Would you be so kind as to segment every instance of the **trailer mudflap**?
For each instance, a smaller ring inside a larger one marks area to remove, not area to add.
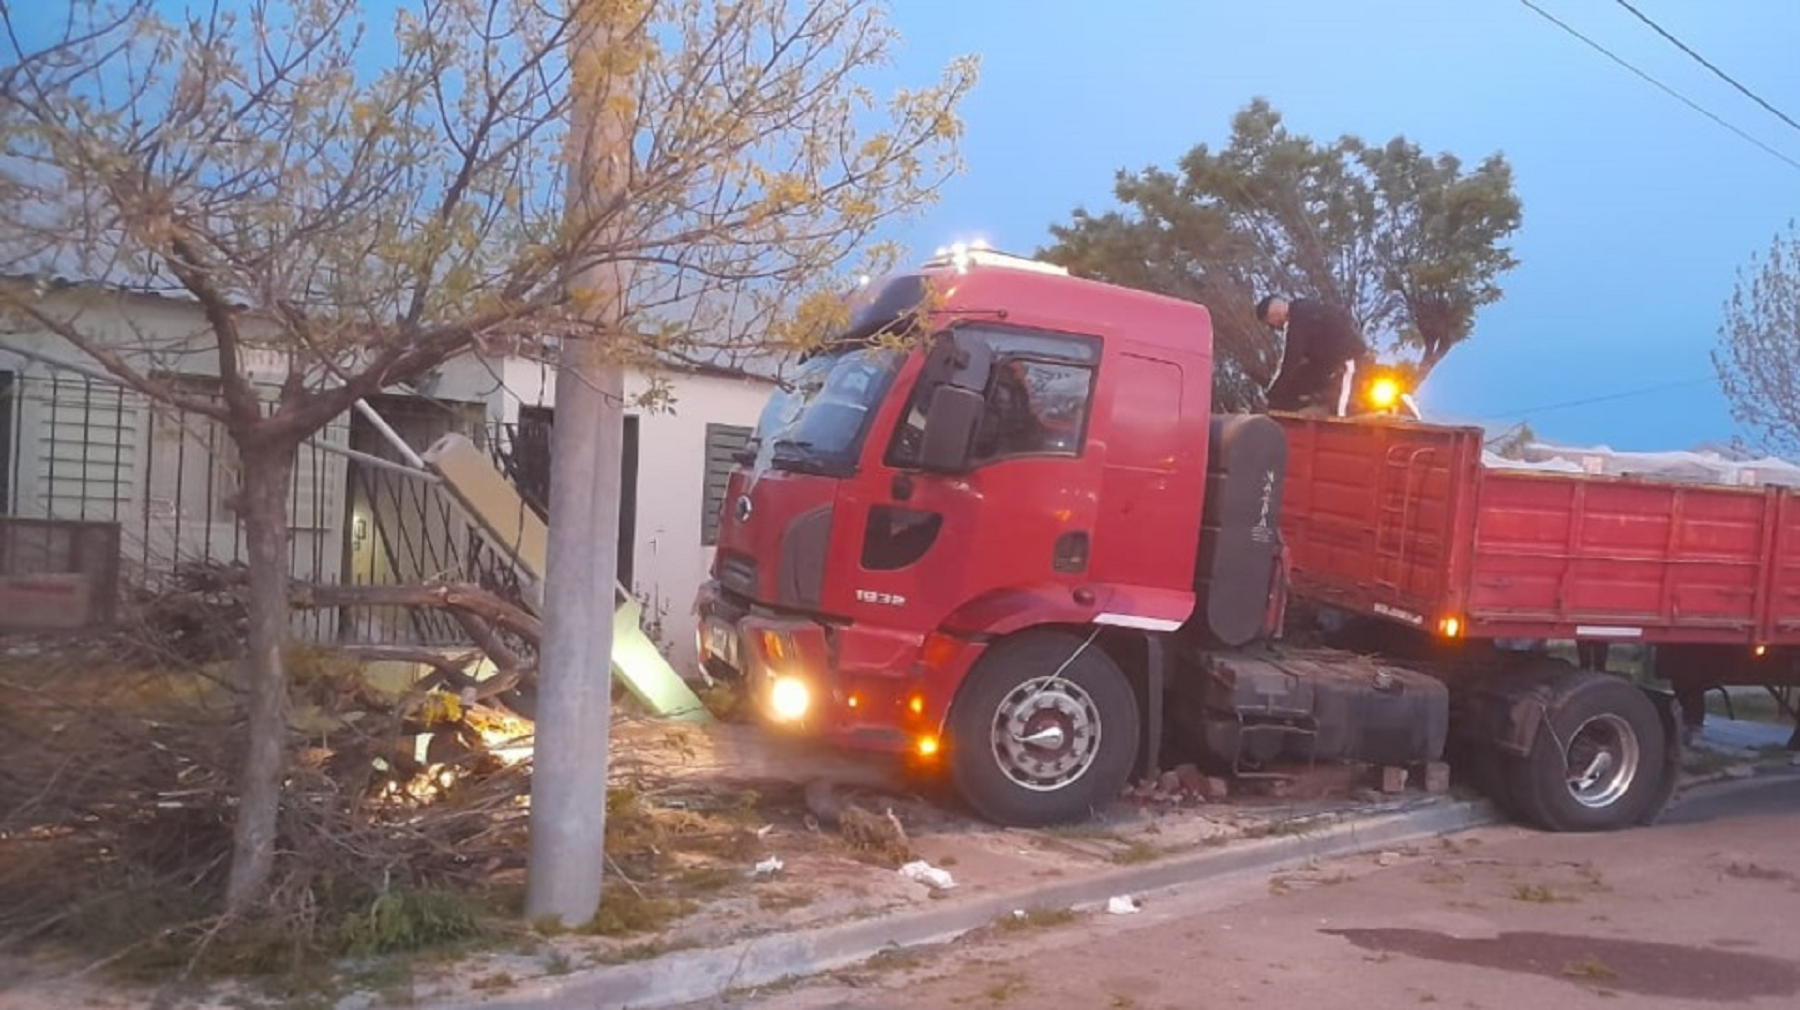
[[[1461,732],[1475,742],[1486,744],[1515,757],[1524,757],[1530,754],[1545,714],[1553,702],[1555,694],[1547,680],[1533,680],[1522,677],[1517,679],[1486,679],[1477,686],[1467,687]]]
[[[1680,779],[1683,756],[1683,715],[1680,703],[1673,692],[1643,689],[1655,706],[1664,728],[1665,744],[1661,770],[1662,780],[1656,793],[1648,804],[1639,819],[1640,825],[1649,826],[1656,823],[1672,798]]]

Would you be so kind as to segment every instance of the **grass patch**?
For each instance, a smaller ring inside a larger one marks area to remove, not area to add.
[[[1560,893],[1548,885],[1532,884],[1520,884],[1515,886],[1511,894],[1513,900],[1527,903],[1548,904],[1577,902],[1578,898]]]
[[[713,894],[747,882],[747,878],[743,872],[735,867],[713,865],[689,867],[677,873],[671,882],[673,887],[690,894]]]
[[[1761,881],[1791,881],[1795,879],[1794,874],[1786,870],[1766,868],[1754,863],[1741,863],[1733,862],[1723,870],[1726,875],[1737,879]]]
[[[1607,893],[1613,890],[1610,884],[1606,882],[1601,871],[1592,862],[1584,862],[1574,865],[1575,873],[1581,880],[1585,889],[1595,893]]]
[[[748,702],[746,693],[740,689],[721,681],[699,691],[698,696],[704,707],[720,722],[750,722],[754,714]]]
[[[1074,840],[1124,841],[1116,828],[1100,820],[1079,823],[1053,825],[1043,830],[1051,837]]]
[[[1600,981],[1609,981],[1618,979],[1618,973],[1591,954],[1566,965],[1563,969],[1563,974],[1569,977]]]
[[[1065,908],[1031,908],[1001,916],[996,924],[999,929],[1008,932],[1016,932],[1060,926],[1073,922],[1079,917],[1073,909]]]
[[[1244,829],[1241,837],[1253,839],[1298,836],[1306,834],[1311,827],[1306,821],[1297,819],[1266,822]]]
[[[658,939],[634,944],[595,954],[591,959],[591,963],[598,965],[609,965],[629,963],[652,959],[679,951],[693,948],[696,944],[690,940],[672,940]]]
[[[1163,849],[1140,840],[1132,840],[1122,848],[1113,852],[1110,858],[1111,862],[1120,865],[1136,865],[1153,861],[1163,855]]]
[[[913,947],[892,946],[881,950],[870,956],[864,963],[865,968],[876,971],[906,971],[928,964],[926,953]]]
[[[1683,750],[1682,770],[1690,775],[1704,776],[1717,775],[1743,761],[1737,756],[1703,747],[1694,747]]]
[[[1706,711],[1709,716],[1720,718],[1734,718],[1741,721],[1773,723],[1786,723],[1787,719],[1774,698],[1765,692],[1751,693],[1733,693],[1729,713],[1724,699],[1716,692],[1708,691],[1706,697]]]
[[[758,908],[764,912],[775,913],[801,908],[813,903],[813,896],[796,892],[766,892],[758,895]]]
[[[983,991],[982,995],[993,1005],[1000,1005],[1008,1003],[1029,993],[1030,987],[1023,975],[1012,974],[1001,979]]]
[[[478,977],[470,982],[470,988],[484,992],[503,992],[517,986],[518,980],[508,972],[501,971],[489,975]]]
[[[680,919],[696,911],[699,905],[691,900],[657,897],[628,888],[614,888],[592,920],[576,931],[583,934],[615,938],[662,931]]]
[[[293,976],[293,989],[302,992],[318,988],[325,964],[342,959],[374,959],[440,948],[455,948],[496,936],[492,925],[497,909],[480,897],[457,891],[399,887],[380,893],[325,882],[317,889],[309,921],[266,909],[235,917],[212,915],[210,897],[160,886],[121,889],[102,899],[83,903],[71,923],[71,933],[85,950],[111,953],[114,974],[131,981],[160,981],[177,972],[190,972],[196,977],[249,976],[268,984],[273,976]]]
[[[373,897],[366,908],[340,920],[331,949],[335,955],[359,958],[401,952],[409,952],[482,938],[487,933],[483,921],[485,912],[465,895],[457,893],[404,889]]]

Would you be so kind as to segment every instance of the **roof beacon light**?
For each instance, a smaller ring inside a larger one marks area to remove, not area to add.
[[[959,273],[966,273],[974,267],[1013,269],[1066,276],[1070,273],[1065,267],[995,250],[987,241],[978,239],[939,247],[932,258],[926,262],[925,267],[952,267]]]

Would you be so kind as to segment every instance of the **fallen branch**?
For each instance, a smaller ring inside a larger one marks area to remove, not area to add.
[[[476,614],[465,610],[453,609],[452,614],[469,637],[494,663],[496,670],[495,676],[472,685],[477,700],[487,700],[511,690],[527,675],[527,664],[501,637],[488,622]],[[535,674],[535,665],[528,672]]]
[[[465,670],[474,656],[448,657],[438,651],[415,647],[371,644],[349,644],[338,647],[346,654],[364,660],[423,664],[431,667],[435,673],[430,679],[432,685],[446,685],[454,690],[477,687],[480,683]]]
[[[542,626],[538,618],[499,596],[476,585],[443,583],[432,585],[365,586],[347,586],[304,584],[296,587],[292,595],[293,606],[304,609],[392,606],[437,608],[476,615],[492,625],[520,635],[534,642],[541,640]]]

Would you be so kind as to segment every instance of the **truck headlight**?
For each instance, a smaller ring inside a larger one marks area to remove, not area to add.
[[[774,679],[771,686],[769,700],[771,713],[776,720],[783,722],[798,722],[806,716],[811,704],[811,690],[803,679],[790,675],[783,675]]]

